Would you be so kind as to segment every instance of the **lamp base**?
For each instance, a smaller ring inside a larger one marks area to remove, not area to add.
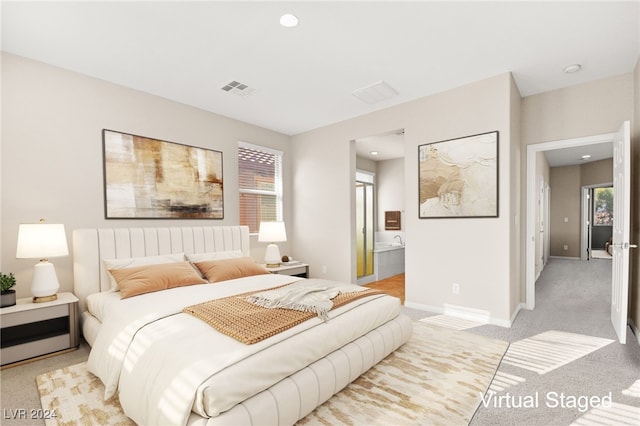
[[[57,294],[54,294],[54,295],[39,297],[33,297],[33,303],[40,303],[53,301],[58,299]]]
[[[56,294],[59,289],[59,284],[55,270],[54,265],[43,259],[34,266],[34,271],[31,286],[31,293],[34,298],[34,302],[39,303],[56,299],[57,298]]]
[[[279,249],[277,245],[272,243],[266,247],[265,256],[265,262],[268,268],[272,268],[279,267],[280,265],[281,258]]]

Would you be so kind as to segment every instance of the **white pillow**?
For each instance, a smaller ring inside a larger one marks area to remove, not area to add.
[[[103,262],[108,273],[111,285],[111,291],[118,291],[118,286],[116,280],[108,271],[114,269],[120,269],[159,264],[179,262],[184,262],[185,258],[185,253],[175,253],[173,254],[169,254],[154,256],[114,259],[103,259]]]
[[[186,259],[192,263],[215,260],[222,260],[226,259],[235,258],[245,257],[241,250],[236,250],[232,251],[210,252],[204,253],[186,254]]]

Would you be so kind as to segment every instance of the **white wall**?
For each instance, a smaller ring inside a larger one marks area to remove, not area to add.
[[[521,144],[521,96],[512,74],[510,76],[510,85],[509,89],[510,103],[509,119],[510,125],[510,160],[509,164],[510,172],[509,179],[510,183],[509,190],[510,195],[509,218],[510,233],[509,238],[509,262],[510,266],[509,289],[509,309],[510,317],[505,324],[511,324],[519,310],[523,306],[525,291],[524,257],[522,243],[525,239],[525,232],[523,216],[524,197],[520,190],[521,186],[522,153]]]
[[[489,312],[495,322],[508,323],[512,312],[510,305],[511,293],[519,291],[519,282],[511,282],[513,267],[517,271],[519,266],[510,264],[510,250],[517,238],[510,235],[517,226],[511,226],[519,201],[512,200],[512,174],[519,168],[510,164],[520,158],[512,152],[512,145],[520,145],[516,135],[512,135],[511,117],[519,112],[512,110],[512,80],[509,73],[488,79],[295,136],[292,141],[294,188],[294,243],[298,256],[311,264],[311,275],[355,282],[355,248],[352,181],[355,168],[355,156],[351,141],[363,135],[377,134],[396,128],[405,128],[405,199],[406,247],[406,299],[408,305],[441,309],[447,304],[463,306]],[[418,219],[418,145],[486,132],[494,130],[500,131],[499,170],[500,217],[487,219]],[[461,292],[456,296],[451,293],[452,282],[459,283]],[[327,266],[327,274],[322,273],[322,265]]]
[[[377,231],[381,232],[385,230],[385,211],[401,211],[401,230],[405,232],[405,210],[404,206],[405,198],[404,163],[404,158],[399,158],[390,160],[378,161],[377,172]]]
[[[18,298],[28,296],[34,260],[15,260],[18,227],[20,223],[35,222],[43,216],[48,222],[65,224],[70,245],[72,229],[85,227],[176,226],[228,225],[238,224],[237,163],[237,144],[240,140],[284,150],[285,208],[285,222],[291,219],[290,137],[148,94],[9,54],[2,53],[2,91],[1,225],[2,271],[16,274]],[[224,179],[224,220],[108,220],[104,218],[101,132],[104,128],[222,151]],[[70,291],[72,287],[72,261],[70,257],[53,259],[63,291]],[[263,245],[252,240],[253,255],[259,260],[264,250]],[[283,252],[289,252],[290,242],[282,245]]]
[[[569,87],[526,97],[522,101],[522,141],[524,145],[610,133],[617,131],[623,121],[631,119],[634,95],[632,73],[618,76]]]

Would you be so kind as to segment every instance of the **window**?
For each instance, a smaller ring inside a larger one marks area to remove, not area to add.
[[[251,233],[258,233],[260,221],[283,221],[282,194],[282,161],[283,153],[280,151],[246,143],[240,142],[238,148],[239,186],[239,193],[240,203],[239,207],[240,217],[240,225],[245,225],[249,227]]]
[[[594,216],[593,222],[594,226],[613,226],[613,199],[614,195],[612,187],[604,187],[602,188],[594,188],[594,202],[593,206],[594,210],[593,214]]]

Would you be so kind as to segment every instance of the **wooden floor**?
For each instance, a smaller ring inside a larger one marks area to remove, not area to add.
[[[365,285],[367,287],[382,290],[393,296],[400,298],[402,304],[404,305],[405,297],[405,273],[397,275],[388,278]]]

